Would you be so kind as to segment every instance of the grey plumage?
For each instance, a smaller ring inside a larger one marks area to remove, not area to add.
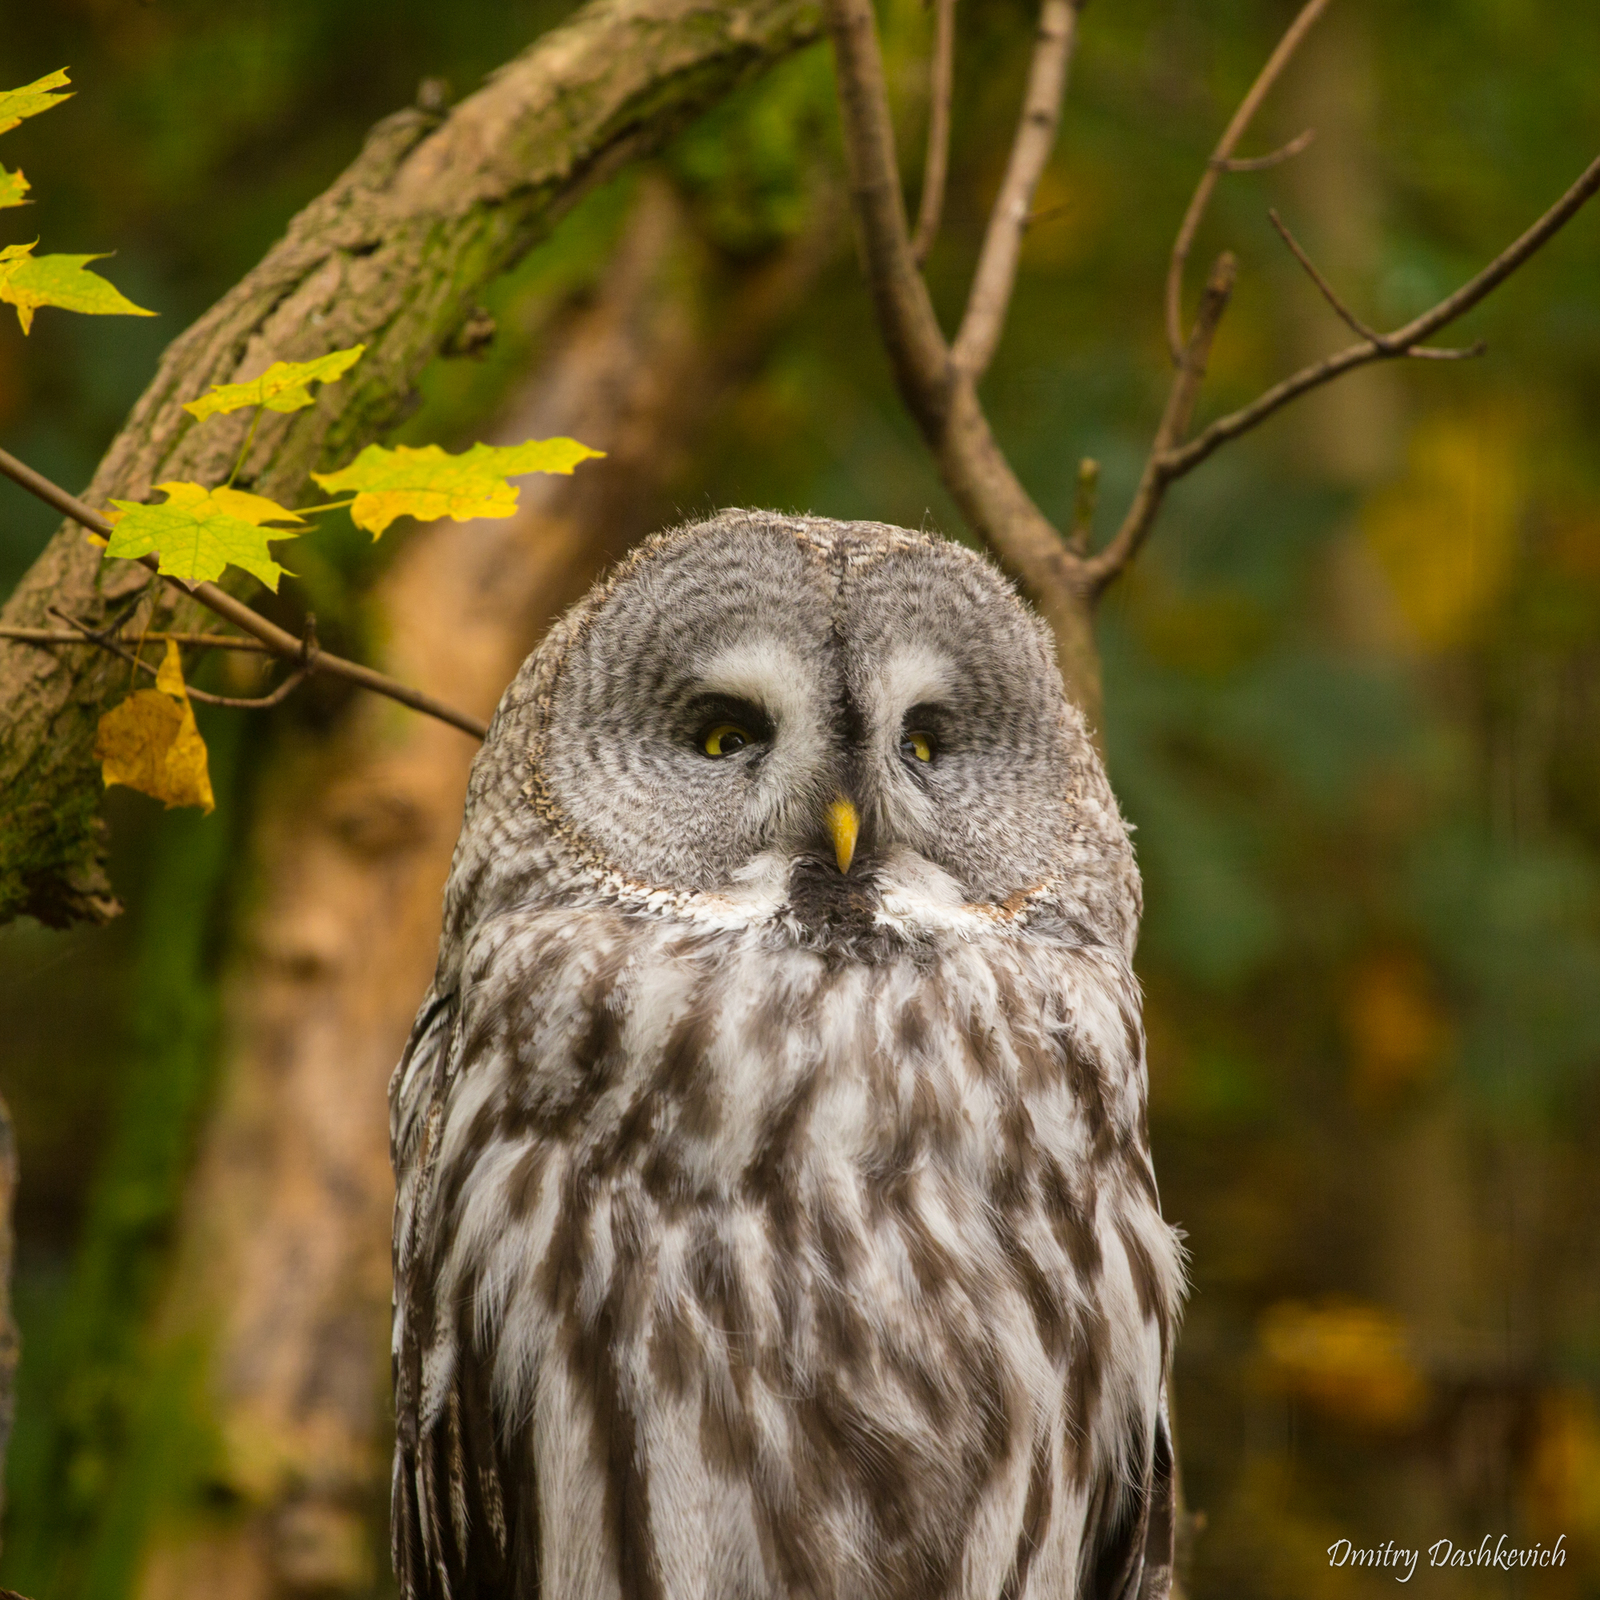
[[[1180,1249],[1159,1213],[1148,1148],[1143,1033],[1132,963],[1140,890],[1125,827],[1078,713],[1064,699],[1047,632],[988,563],[946,541],[879,525],[733,512],[649,541],[559,623],[506,693],[475,766],[447,896],[438,971],[390,1090],[396,1176],[394,1557],[404,1596],[694,1600],[1164,1596],[1171,1568],[1171,1476],[1161,1393],[1181,1291]],[[823,819],[841,796],[860,814],[852,862]],[[713,760],[717,718],[749,740]]]

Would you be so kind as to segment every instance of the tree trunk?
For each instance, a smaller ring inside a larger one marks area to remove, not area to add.
[[[386,1083],[434,964],[441,901],[474,745],[455,730],[368,699],[336,738],[283,764],[262,797],[251,870],[260,895],[229,990],[220,1104],[195,1181],[166,1340],[209,1339],[206,1387],[223,1450],[211,1489],[219,1514],[183,1507],[153,1538],[138,1588],[149,1600],[368,1591],[387,1560],[377,1531],[386,1526],[389,1252],[392,1191],[387,1148]],[[713,291],[709,262],[670,189],[649,182],[596,303],[575,317],[552,357],[509,411],[502,438],[569,430],[609,451],[608,459],[568,480],[539,479],[511,521],[432,525],[409,543],[380,588],[393,669],[486,716],[549,619],[652,525],[672,470],[761,336],[809,284],[833,230],[825,228],[717,297],[713,338],[700,325]]]
[[[196,427],[180,405],[215,384],[256,376],[274,359],[304,359],[360,342],[368,346],[364,360],[313,407],[289,415],[265,413],[240,482],[291,505],[306,499],[308,471],[340,463],[403,416],[421,372],[471,316],[480,290],[539,241],[584,192],[628,161],[656,148],[692,115],[817,34],[816,11],[802,0],[592,0],[567,23],[544,36],[443,118],[411,109],[380,122],[352,167],[291,223],[286,236],[246,278],[172,345],[83,497],[98,509],[113,497],[143,499],[163,479],[222,480],[245,436],[246,412]],[[55,926],[110,917],[118,910],[105,870],[99,781],[92,754],[98,716],[126,669],[109,654],[0,643],[0,921],[25,912]],[[15,592],[2,614],[10,625],[49,626],[48,606],[96,620],[139,591],[150,575],[133,562],[106,567],[75,524],[60,530]],[[150,625],[165,627],[175,612],[162,587]]]

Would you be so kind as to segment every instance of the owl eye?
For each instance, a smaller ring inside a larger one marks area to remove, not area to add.
[[[903,760],[930,763],[935,753],[935,744],[931,735],[925,732],[916,730],[908,730],[901,735],[899,748]]]
[[[754,736],[747,728],[735,723],[723,722],[714,725],[703,733],[700,740],[701,748],[708,757],[721,758],[733,755],[755,741]]]

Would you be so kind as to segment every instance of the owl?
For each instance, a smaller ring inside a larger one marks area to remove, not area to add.
[[[942,538],[885,526],[733,510],[646,542],[556,625],[505,694],[475,765],[448,887],[438,969],[391,1085],[395,1228],[393,1552],[403,1596],[522,1600],[1129,1600],[1168,1592],[1174,1478],[1163,1385],[1182,1289],[1181,1247],[1161,1215],[1150,1159],[1141,1001],[1131,964],[1141,899],[1129,838],[1079,711],[1065,698],[1048,631],[988,561]]]

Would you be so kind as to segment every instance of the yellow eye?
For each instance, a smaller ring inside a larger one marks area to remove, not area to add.
[[[926,733],[919,731],[907,731],[902,736],[900,742],[900,750],[903,757],[925,763],[932,762],[934,748],[932,738]]]
[[[752,742],[752,737],[748,730],[738,724],[722,723],[714,726],[703,735],[701,743],[704,753],[715,758],[727,757],[734,754]]]

